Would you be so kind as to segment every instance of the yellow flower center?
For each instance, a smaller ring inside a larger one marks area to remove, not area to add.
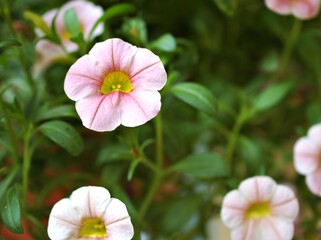
[[[245,215],[247,219],[260,218],[271,214],[271,209],[270,211],[269,203],[267,202],[261,202],[259,203],[255,203],[251,205],[250,206],[247,210]]]
[[[132,84],[128,76],[128,75],[121,71],[116,71],[108,74],[104,79],[103,85],[102,85],[100,90],[102,94],[108,94],[114,91],[120,91],[126,93],[130,92],[132,89]]]
[[[106,237],[107,235],[106,227],[105,226],[104,221],[100,218],[91,218],[87,219],[84,219],[82,223],[82,226],[79,233],[79,237],[90,238],[97,238]]]

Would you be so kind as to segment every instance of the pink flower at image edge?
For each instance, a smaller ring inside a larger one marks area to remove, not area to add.
[[[300,19],[305,20],[311,19],[317,16],[319,12],[320,6],[320,1],[318,0],[265,0],[265,5],[271,10],[279,14],[284,15],[292,14],[296,17]]]
[[[143,48],[138,48],[118,38],[114,38],[95,44],[88,54],[80,58],[72,65],[67,73],[64,86],[65,92],[68,97],[76,102],[76,109],[85,127],[95,131],[112,131],[121,124],[128,127],[135,127],[143,124],[156,116],[160,110],[161,104],[159,91],[165,85],[167,78],[166,72],[160,58],[147,49]]]
[[[299,209],[298,201],[293,192],[289,187],[282,185],[277,185],[273,179],[267,176],[256,176],[245,180],[241,183],[238,189],[230,192],[224,197],[221,212],[221,217],[224,224],[231,229],[231,240],[254,240],[258,239],[263,240],[288,240],[292,239],[294,232],[294,221],[297,216]]]
[[[296,170],[301,174],[306,176],[306,182],[308,187],[312,193],[316,195],[321,196],[321,124],[316,124],[310,128],[306,137],[302,137],[298,139],[294,146],[294,165]]]

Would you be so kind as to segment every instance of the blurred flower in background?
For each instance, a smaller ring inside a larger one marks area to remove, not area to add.
[[[61,200],[55,204],[50,214],[48,226],[48,234],[51,240],[72,239],[103,239],[128,240],[132,238],[134,233],[133,227],[125,205],[120,200],[110,197],[109,191],[105,188],[93,186],[83,187],[76,190],[71,194],[70,198],[66,198]]]
[[[294,150],[294,161],[295,169],[301,174],[306,175],[306,181],[307,185],[311,192],[321,197],[321,124],[316,124],[310,128],[306,137],[302,137],[295,143]]]
[[[75,0],[68,2],[59,9],[52,9],[43,15],[43,19],[50,29],[53,23],[55,31],[60,41],[61,46],[47,39],[41,39],[36,45],[36,50],[37,56],[33,71],[37,75],[53,62],[61,58],[65,57],[66,53],[77,51],[79,47],[76,43],[70,40],[72,36],[65,24],[65,15],[70,9],[74,9],[78,21],[80,25],[80,29],[85,40],[90,40],[103,33],[104,28],[103,23],[99,23],[91,34],[91,31],[97,21],[103,14],[103,8],[85,0]],[[44,37],[45,33],[38,29],[36,31],[38,37]]]
[[[305,20],[310,19],[316,17],[319,12],[320,5],[320,1],[318,0],[265,0],[265,3],[268,8],[275,12],[279,14],[285,15],[292,14],[297,18]]]
[[[121,124],[128,127],[140,126],[156,116],[160,110],[161,104],[160,100],[161,96],[158,90],[162,89],[166,82],[167,76],[165,69],[159,57],[154,54],[149,50],[144,48],[138,48],[120,39],[115,38],[98,43],[92,48],[88,55],[83,56],[74,63],[67,73],[64,86],[65,92],[70,99],[76,101],[76,109],[85,127],[95,131],[112,131]]]
[[[298,201],[293,192],[289,187],[282,185],[277,185],[273,179],[267,176],[256,176],[245,180],[241,183],[238,189],[230,192],[225,196],[223,201],[221,215],[223,223],[232,230],[231,236],[232,240],[272,240],[270,239],[288,240],[292,239],[294,232],[294,225],[293,223],[298,214],[299,208]]]

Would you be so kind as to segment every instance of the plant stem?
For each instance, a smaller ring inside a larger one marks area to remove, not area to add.
[[[142,222],[145,215],[149,207],[158,188],[161,182],[161,181],[163,174],[162,168],[163,158],[163,138],[162,125],[162,121],[161,114],[159,113],[155,120],[156,120],[156,148],[157,146],[156,153],[156,161],[157,171],[154,172],[153,179],[149,189],[145,198],[140,208],[139,213],[139,218],[141,222]]]
[[[30,167],[32,155],[32,149],[30,149],[30,142],[32,135],[33,131],[33,127],[32,124],[29,124],[29,125],[24,136],[23,141],[24,150],[23,155],[23,175],[22,184],[24,200],[25,207],[27,203],[28,183],[28,182]]]
[[[244,105],[241,108],[241,110],[235,121],[235,123],[231,132],[228,139],[227,149],[225,153],[225,158],[230,170],[230,174],[232,174],[233,159],[233,155],[235,150],[235,146],[240,133],[240,131],[245,121],[246,117],[245,110],[246,112]]]
[[[287,65],[294,48],[296,41],[300,33],[302,26],[302,21],[296,18],[294,18],[294,20],[290,34],[285,43],[284,50],[283,50],[279,66],[277,71],[273,79],[274,80],[275,80],[279,79],[282,75]]]

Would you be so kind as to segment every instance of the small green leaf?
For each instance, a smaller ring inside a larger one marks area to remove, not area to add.
[[[192,154],[170,168],[171,171],[176,171],[191,175],[198,178],[205,178],[222,177],[228,175],[228,169],[225,162],[223,158],[213,153],[203,153],[199,154]]]
[[[71,36],[69,37],[73,38],[77,37],[81,32],[81,26],[75,10],[74,8],[69,8],[64,14],[64,23],[68,32],[69,32]]]
[[[61,121],[51,121],[43,124],[39,127],[39,130],[46,136],[57,144],[64,148],[66,150],[71,154],[75,156],[79,155],[82,151],[84,147],[84,143],[82,138],[78,132],[71,125]]]
[[[133,44],[138,45],[144,45],[147,43],[148,39],[147,33],[147,29],[145,21],[139,17],[133,17],[135,18],[130,18],[125,20],[122,26],[122,32]]]
[[[18,172],[19,168],[19,167],[15,166],[17,167],[12,168],[10,172],[5,178],[5,179],[2,180],[0,184],[0,202],[2,201],[2,197],[4,196],[6,191],[8,187],[11,183]]]
[[[101,23],[109,19],[114,17],[123,15],[127,14],[132,13],[135,11],[135,7],[133,4],[127,3],[121,3],[112,6],[106,10],[102,16],[98,19],[90,31],[88,39],[91,39],[91,37],[97,26]]]
[[[24,232],[23,228],[21,224],[21,216],[19,200],[19,195],[16,187],[14,187],[9,189],[4,197],[1,202],[0,207],[0,211],[1,217],[5,226],[12,232],[18,234],[20,234]]]
[[[7,40],[0,42],[0,50],[5,49],[16,46],[22,46],[22,45],[18,40],[12,39],[8,39],[10,40]]]
[[[152,42],[150,47],[152,50],[155,49],[161,50],[167,52],[173,52],[176,48],[176,41],[174,37],[170,34],[165,34],[163,35],[154,41]]]
[[[64,117],[70,117],[74,118],[78,116],[73,105],[62,105],[60,106],[49,108],[47,105],[45,109],[41,109],[35,118],[36,121],[40,121],[57,118]]]
[[[280,83],[277,83],[270,86],[254,98],[253,102],[254,106],[253,106],[255,111],[263,111],[268,109],[278,104],[286,95],[289,92],[293,86],[294,85],[290,82],[284,82]]]
[[[214,1],[220,10],[227,15],[232,16],[234,13],[236,9],[237,4],[236,0],[214,0]]]
[[[129,149],[122,145],[111,145],[107,147],[102,149],[99,153],[97,159],[97,163],[100,164],[108,163],[113,162],[124,161],[133,159],[133,155],[131,153]]]
[[[186,196],[182,198],[176,199],[175,200],[168,208],[165,212],[164,217],[162,220],[162,226],[165,232],[171,232],[176,231],[182,228],[192,217],[192,216],[198,212],[199,206],[201,201],[201,197],[197,195],[193,195],[195,196]]]
[[[51,35],[51,33],[50,29],[46,23],[43,19],[42,17],[35,13],[30,11],[25,11],[24,14],[24,18],[31,21],[35,26],[41,30],[47,35]]]
[[[135,159],[131,164],[127,175],[127,179],[129,182],[132,178],[136,169],[136,168],[140,162],[140,161],[139,159]]]
[[[196,83],[180,83],[175,85],[174,85],[171,90],[174,95],[181,100],[199,110],[203,111],[208,114],[212,115],[215,111],[216,104],[214,96],[208,89],[201,85]]]

